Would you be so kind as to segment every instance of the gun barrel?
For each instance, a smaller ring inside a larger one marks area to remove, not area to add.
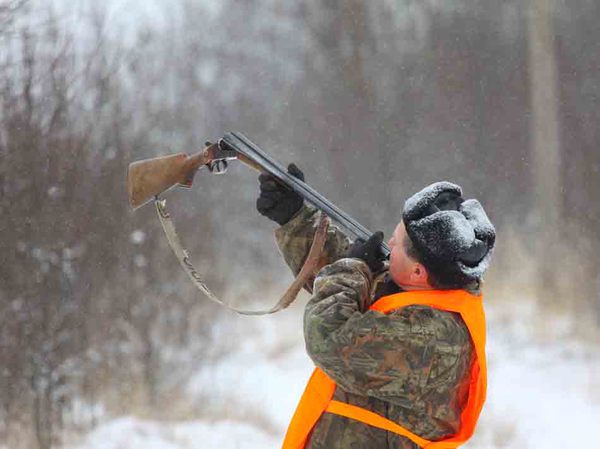
[[[244,135],[241,133],[230,132],[225,135],[222,140],[225,144],[235,150],[239,155],[243,155],[267,172],[274,176],[280,181],[302,196],[305,200],[323,212],[340,225],[353,236],[356,238],[368,239],[373,233],[310,186],[304,182],[287,173],[283,166],[277,162]],[[388,245],[383,241],[381,247],[384,256],[388,257],[391,251]]]

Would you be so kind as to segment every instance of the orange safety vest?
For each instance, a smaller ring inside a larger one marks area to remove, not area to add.
[[[385,313],[411,305],[425,305],[438,309],[459,313],[467,326],[474,344],[476,357],[471,367],[469,392],[466,405],[461,414],[460,429],[457,434],[444,440],[432,442],[416,435],[397,423],[366,409],[338,401],[332,400],[336,385],[320,368],[315,369],[308,383],[288,428],[282,449],[304,449],[311,431],[323,413],[328,412],[363,422],[369,425],[401,435],[409,439],[422,448],[433,449],[454,449],[463,444],[472,436],[486,397],[487,375],[485,351],[486,331],[482,296],[475,296],[463,290],[429,290],[423,291],[403,292],[383,297],[374,303],[369,309]]]

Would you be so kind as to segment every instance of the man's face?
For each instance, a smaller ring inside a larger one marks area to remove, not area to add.
[[[432,287],[429,285],[426,271],[422,264],[413,259],[407,254],[405,244],[405,239],[409,238],[406,232],[404,223],[401,221],[396,227],[392,236],[389,240],[388,244],[391,250],[390,259],[389,272],[392,279],[395,283],[406,290],[425,289]]]

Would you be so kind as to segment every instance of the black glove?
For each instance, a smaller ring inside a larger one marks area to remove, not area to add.
[[[360,238],[356,239],[348,251],[347,257],[360,259],[366,262],[372,272],[375,273],[379,271],[383,268],[383,262],[385,258],[381,248],[381,244],[383,240],[383,232],[379,231],[375,233],[366,241]]]
[[[286,223],[299,211],[303,204],[303,197],[286,186],[276,181],[272,175],[263,172],[259,177],[260,189],[260,195],[256,202],[256,208],[261,215],[265,216],[281,225]],[[288,166],[288,173],[304,182],[304,173],[293,163]]]

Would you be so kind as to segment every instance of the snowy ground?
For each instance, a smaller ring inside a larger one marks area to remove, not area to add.
[[[535,312],[532,307],[517,306],[521,309],[508,313],[497,307],[488,307],[489,329],[488,357],[489,363],[489,396],[475,437],[465,448],[559,448],[589,445],[595,436],[595,423],[600,423],[600,360],[598,348],[575,342],[570,336],[573,324],[563,319],[554,319],[545,327],[533,326]],[[279,448],[285,428],[311,369],[299,338],[300,318],[298,313],[287,313],[253,322],[235,318],[237,329],[233,336],[241,342],[239,351],[230,354],[209,368],[198,371],[188,385],[189,397],[212,397],[205,405],[209,408],[219,405],[223,418],[216,421],[154,422],[125,417],[104,424],[88,435],[76,449],[235,449]],[[542,340],[538,340],[540,329],[548,335]]]

